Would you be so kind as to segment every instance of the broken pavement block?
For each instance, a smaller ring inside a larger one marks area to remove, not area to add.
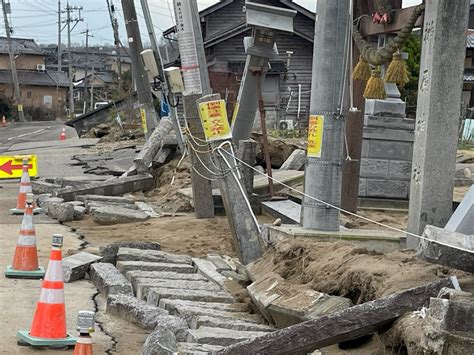
[[[207,260],[213,263],[217,272],[221,273],[223,271],[231,271],[232,269],[230,265],[219,255],[215,254],[208,254],[207,256]]]
[[[92,201],[102,203],[108,204],[106,203],[128,204],[133,204],[136,202],[135,201],[129,198],[124,197],[120,196],[114,196],[92,195],[83,195],[77,197],[77,201],[88,202]]]
[[[133,270],[125,273],[126,278],[133,283],[135,279],[140,278],[156,279],[171,280],[175,280],[204,281],[208,281],[208,279],[202,275],[197,273],[189,274],[185,273],[169,272],[151,271]]]
[[[468,235],[474,235],[474,185],[472,185],[460,204],[456,209],[451,217],[447,223],[444,229],[448,231],[460,233]]]
[[[217,351],[223,348],[221,346],[212,345],[206,344],[192,343],[186,342],[179,342],[177,345],[177,352],[181,355],[197,355],[212,354]]]
[[[161,251],[153,250],[145,250],[122,247],[118,249],[117,258],[118,261],[133,261],[156,262],[168,263],[183,264],[187,264],[192,265],[192,261],[191,257],[187,255],[183,255],[173,254]]]
[[[258,331],[240,331],[221,328],[201,327],[198,329],[191,329],[188,331],[187,340],[189,342],[193,342],[203,344],[217,345],[222,346],[226,346],[240,342],[246,340],[258,337],[266,334],[266,332]]]
[[[114,294],[123,294],[133,296],[133,292],[131,284],[117,269],[116,267],[111,264],[107,263],[96,263],[91,265],[90,270],[90,276],[91,280],[97,289],[107,297]]]
[[[225,286],[226,277],[222,276],[217,270],[215,266],[211,261],[203,259],[197,258],[192,258],[193,263],[196,267],[197,271],[206,277],[211,281],[223,287]]]
[[[102,257],[92,254],[85,252],[79,252],[79,253],[63,258],[62,263],[63,268],[64,282],[72,282],[84,278],[86,274],[89,270],[91,264],[98,261],[102,259]]]
[[[178,307],[197,307],[206,309],[210,309],[215,311],[232,312],[247,312],[249,309],[247,304],[241,303],[234,303],[230,304],[228,303],[206,302],[201,302],[185,300],[173,299],[160,299],[159,306],[171,312],[176,312]]]
[[[83,219],[86,211],[86,208],[83,206],[79,206],[75,205],[74,207],[74,211],[73,216],[74,220],[78,221]]]
[[[201,327],[223,328],[228,329],[240,331],[261,331],[265,332],[274,331],[275,329],[267,325],[242,321],[243,320],[224,318],[214,317],[210,316],[200,315],[193,318],[190,324],[191,329],[197,329]]]
[[[149,289],[155,287],[164,288],[191,290],[221,291],[219,286],[211,282],[206,281],[172,280],[155,279],[141,278],[136,278],[132,284],[136,297],[140,299],[146,299]]]
[[[161,287],[154,287],[149,289],[146,298],[148,303],[154,305],[158,305],[161,299],[176,299],[197,301],[206,302],[231,303],[235,302],[234,298],[228,293],[223,291],[194,290],[186,289],[173,289]]]
[[[157,250],[161,250],[161,244],[156,242],[140,241],[135,241],[133,242],[116,242],[105,246],[100,248],[100,252],[103,257],[103,262],[111,263],[115,265],[117,261],[117,254],[120,247],[126,247],[136,249]]]
[[[301,149],[295,149],[291,154],[285,161],[281,166],[279,170],[303,170],[304,167],[307,159],[305,150]]]
[[[67,203],[58,203],[49,201],[45,203],[47,205],[46,212],[48,216],[57,220],[60,222],[68,222],[74,220],[74,205]]]
[[[92,209],[91,214],[93,218],[94,222],[103,225],[110,225],[128,223],[145,221],[151,217],[144,212],[138,210],[134,210],[127,208],[112,206],[104,206],[98,208]]]
[[[54,184],[46,182],[39,180],[34,180],[36,181],[32,181],[32,192],[36,195],[47,194],[51,194],[55,192],[56,190],[61,188],[61,186],[59,185]]]
[[[153,262],[131,261],[117,261],[117,267],[119,271],[125,274],[128,271],[132,270],[153,271],[169,272],[186,273],[190,274],[194,273],[194,267],[190,265],[186,264],[181,264],[163,263]]]

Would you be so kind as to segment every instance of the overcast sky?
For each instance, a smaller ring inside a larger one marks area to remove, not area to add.
[[[11,22],[14,32],[14,36],[20,37],[33,38],[39,43],[56,43],[58,34],[57,21],[58,0],[10,0],[12,8]],[[84,21],[78,23],[72,34],[72,43],[83,44],[85,36],[82,32],[88,27],[94,37],[90,39],[90,44],[113,44],[113,36],[107,9],[106,0],[69,0],[71,6],[83,6],[82,14]],[[148,0],[157,34],[159,36],[162,30],[168,28],[173,25],[172,8],[172,0]],[[126,43],[125,39],[124,22],[121,10],[121,0],[109,0],[117,7],[117,16],[119,23],[119,27],[123,43]],[[146,43],[145,28],[139,0],[135,0],[143,38]],[[315,0],[293,0],[297,3],[315,12]],[[198,4],[201,9],[213,4],[217,0],[198,0]],[[409,6],[420,3],[422,0],[404,0],[404,5]],[[63,44],[67,42],[67,33],[63,30],[62,35]],[[2,25],[1,26],[0,35],[6,34]],[[64,10],[66,0],[60,1]]]

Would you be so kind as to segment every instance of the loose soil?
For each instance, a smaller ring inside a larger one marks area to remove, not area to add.
[[[418,260],[412,251],[398,251],[383,255],[372,252],[359,248],[348,242],[316,242],[296,238],[280,242],[269,250],[265,254],[252,268],[259,275],[277,273],[290,283],[297,285],[302,285],[321,292],[350,298],[354,303],[358,304],[386,296],[390,294],[431,282],[449,275],[457,275],[464,290],[474,290],[474,275]]]

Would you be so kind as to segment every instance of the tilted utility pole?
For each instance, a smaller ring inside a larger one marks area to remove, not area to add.
[[[197,4],[196,0],[183,1],[174,0],[177,33],[185,90],[183,97],[184,114],[190,133],[198,139],[205,139],[199,116],[196,100],[211,93],[210,83],[205,54]],[[197,218],[209,218],[214,217],[214,208],[211,181],[202,177],[208,175],[207,171],[210,166],[210,153],[201,154],[196,152],[204,149],[190,139],[190,155],[193,167],[192,172],[192,188],[195,214]]]
[[[343,141],[343,120],[341,116],[347,113],[347,106],[343,106],[344,88],[347,84],[347,69],[345,65],[347,54],[347,46],[350,42],[347,37],[350,24],[349,0],[332,1],[328,0],[316,2],[318,16],[315,26],[315,31],[310,112],[308,135],[308,154],[305,172],[305,193],[308,195],[337,207],[341,206],[341,188]],[[338,231],[340,211],[305,196],[302,207],[302,228],[332,231]]]
[[[68,64],[69,86],[69,116],[70,118],[74,117],[74,91],[72,67],[73,57],[71,47],[71,32],[78,23],[83,20],[81,16],[82,7],[70,6],[68,1],[65,12],[67,16],[66,20],[68,36]],[[71,13],[77,11],[78,11],[79,15],[77,18],[71,18]],[[71,22],[75,22],[74,26],[71,28]]]
[[[18,118],[20,122],[25,122],[23,107],[21,103],[21,96],[18,78],[16,67],[15,58],[11,38],[11,28],[9,25],[7,14],[11,13],[10,3],[6,3],[6,1],[2,0],[2,5],[4,21],[6,35],[7,39],[9,56],[10,64],[10,68],[13,81],[15,101],[18,114]]]
[[[62,70],[62,50],[61,45],[62,47],[61,38],[61,34],[62,30],[61,26],[62,22],[61,15],[62,12],[61,7],[61,1],[58,1],[58,48],[57,57],[58,55],[58,72],[61,72]]]
[[[81,34],[85,34],[85,53],[86,61],[85,65],[84,82],[84,102],[83,106],[87,111],[88,103],[88,73],[89,57],[88,53],[89,41],[89,37],[93,37],[94,36],[90,34],[90,31],[87,27],[86,30],[82,32],[81,33]]]
[[[121,90],[121,78],[122,74],[121,61],[121,44],[118,29],[118,21],[116,17],[115,16],[115,7],[111,0],[107,0],[107,4],[108,8],[109,16],[111,23],[113,31],[114,40],[114,44],[116,48],[116,60],[118,72],[118,79],[119,87]]]
[[[146,121],[146,127],[144,127],[145,137],[148,139],[157,125],[157,114],[154,107],[150,84],[140,53],[143,51],[143,47],[138,24],[138,18],[133,0],[121,0],[129,45],[129,53],[132,63],[132,70],[136,85],[138,100],[141,107],[141,114],[145,116],[142,122]]]

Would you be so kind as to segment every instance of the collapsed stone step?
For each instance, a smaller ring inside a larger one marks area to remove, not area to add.
[[[100,253],[103,257],[103,262],[111,263],[115,265],[117,261],[117,254],[120,247],[126,247],[135,249],[158,250],[162,249],[160,243],[155,242],[141,241],[135,241],[131,242],[125,241],[120,242],[115,242],[99,248]]]
[[[189,325],[191,329],[197,329],[201,327],[222,328],[235,330],[242,331],[259,331],[268,332],[276,330],[268,325],[255,323],[247,322],[240,320],[225,318],[216,317],[200,315],[194,317]]]
[[[222,346],[226,346],[230,345],[246,340],[252,339],[267,334],[267,332],[257,331],[242,331],[220,328],[205,327],[201,327],[198,329],[189,329],[187,336],[187,342],[193,342],[203,344],[217,345]]]
[[[179,342],[181,343],[177,343],[177,350],[178,354],[183,355],[201,355],[210,354],[222,349],[223,347],[221,346],[205,344],[192,343],[186,342]]]
[[[184,280],[195,281],[208,281],[208,279],[202,275],[197,273],[193,274],[188,274],[173,272],[148,271],[137,270],[126,271],[125,276],[126,278],[133,283],[136,278],[160,279],[173,280],[181,280],[186,281]]]
[[[86,273],[88,272],[91,264],[97,262],[102,259],[102,257],[90,253],[84,252],[79,252],[79,253],[63,258],[62,262],[64,282],[72,282],[84,278]]]
[[[107,298],[107,305],[106,312],[113,315],[133,323],[147,330],[153,330],[158,323],[158,318],[168,316],[168,312],[164,309],[156,307],[139,300],[135,297],[121,294],[111,295]]]
[[[177,307],[197,307],[206,309],[210,309],[215,311],[234,312],[246,312],[249,310],[247,304],[241,303],[234,303],[230,304],[226,303],[208,302],[199,302],[186,300],[172,299],[161,299],[159,303],[159,307],[163,308],[170,312],[176,312]]]
[[[147,299],[147,302],[155,306],[159,304],[160,299],[177,299],[197,301],[212,302],[231,303],[235,302],[234,298],[227,292],[219,291],[195,290],[185,290],[173,288],[154,287],[149,289],[146,299]]]
[[[187,264],[192,265],[192,260],[190,256],[173,254],[161,251],[153,250],[146,250],[121,247],[118,252],[117,256],[119,261],[134,261],[155,262],[166,263],[183,264]]]
[[[97,289],[103,294],[107,297],[113,294],[125,294],[133,297],[133,292],[131,283],[120,273],[114,265],[107,263],[95,263],[90,266],[90,276],[91,280]]]
[[[174,280],[159,279],[139,278],[135,278],[132,284],[136,297],[142,300],[146,299],[149,289],[157,287],[160,288],[166,288],[186,290],[196,290],[217,291],[221,291],[221,288],[217,285],[211,282],[205,281]]]
[[[211,261],[203,259],[197,258],[192,258],[193,263],[197,270],[197,272],[203,275],[213,282],[223,287],[225,286],[225,282],[227,278],[219,273],[215,265]]]
[[[181,264],[163,263],[153,262],[131,261],[117,261],[117,267],[120,272],[124,274],[128,271],[135,270],[149,271],[172,272],[192,274],[194,270],[193,266],[186,264]]]
[[[260,324],[264,323],[264,322],[261,316],[244,312],[227,311],[215,310],[213,309],[194,306],[186,306],[176,305],[175,307],[169,309],[170,314],[178,316],[186,320],[190,325],[194,317],[199,316],[209,316],[223,318],[233,320],[238,320],[247,322]]]

